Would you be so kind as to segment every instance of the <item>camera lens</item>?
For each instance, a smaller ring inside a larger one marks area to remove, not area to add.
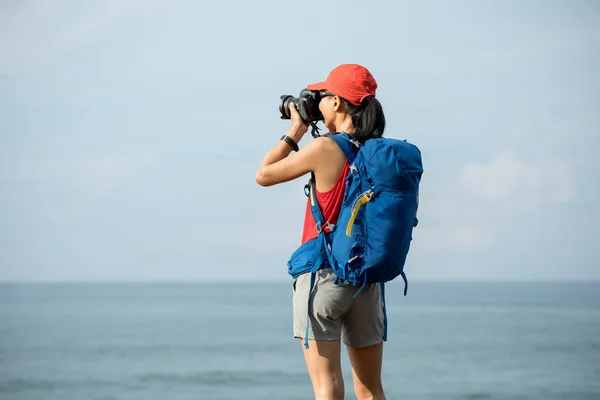
[[[281,99],[279,107],[279,110],[281,114],[281,118],[284,119],[291,119],[291,113],[289,107],[290,102],[291,102],[296,99],[293,96],[289,95],[283,95],[279,98]]]

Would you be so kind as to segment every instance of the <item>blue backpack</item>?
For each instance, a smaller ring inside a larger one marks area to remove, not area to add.
[[[412,232],[418,221],[417,216],[419,183],[423,172],[421,154],[416,146],[405,141],[387,138],[368,139],[363,146],[344,132],[327,136],[336,142],[350,162],[350,172],[346,178],[345,191],[338,220],[335,226],[324,220],[315,195],[316,188],[314,173],[304,191],[310,199],[311,209],[319,236],[301,245],[293,254],[288,263],[288,273],[295,279],[303,273],[312,272],[308,298],[310,311],[310,296],[318,269],[331,267],[337,278],[336,283],[341,284],[346,283],[361,287],[354,296],[357,296],[366,284],[381,283],[384,317],[384,340],[387,340],[387,319],[385,309],[385,283],[401,276],[405,283],[404,296],[407,292],[407,282],[404,267],[412,238]],[[330,233],[325,233],[324,226],[329,228]],[[308,339],[305,344],[308,349]]]

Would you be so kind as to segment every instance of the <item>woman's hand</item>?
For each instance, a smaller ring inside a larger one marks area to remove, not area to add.
[[[305,123],[302,119],[298,112],[294,103],[289,104],[290,113],[292,124],[292,128],[288,134],[297,144],[308,130],[309,124]]]

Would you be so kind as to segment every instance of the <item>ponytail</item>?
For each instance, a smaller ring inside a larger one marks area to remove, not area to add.
[[[353,105],[344,99],[346,109],[351,116],[355,131],[353,138],[362,143],[369,139],[382,137],[385,129],[385,118],[382,106],[378,100],[373,95],[365,98],[360,106]]]

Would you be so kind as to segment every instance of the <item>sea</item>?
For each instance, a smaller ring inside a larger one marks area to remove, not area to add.
[[[314,398],[303,358],[300,341],[292,338],[291,281],[264,283],[10,283],[0,285],[0,400],[143,400],[242,399],[297,400]],[[384,346],[383,381],[387,399],[439,400],[554,399],[569,400],[600,399],[600,283],[546,282],[412,282],[405,298],[402,283],[392,282],[386,288],[390,337]],[[347,399],[355,399],[347,353],[341,353]]]

